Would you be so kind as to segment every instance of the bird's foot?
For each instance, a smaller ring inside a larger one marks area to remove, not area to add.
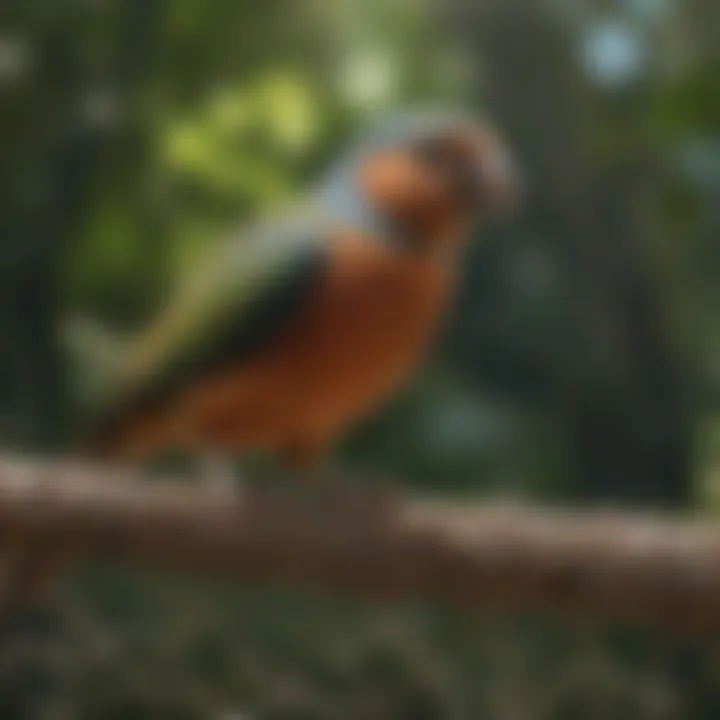
[[[375,477],[371,477],[334,466],[326,466],[309,471],[303,471],[302,476],[302,484],[310,493],[318,503],[328,503],[333,507],[344,507],[351,506],[357,512],[365,510],[369,513],[376,513],[379,509],[387,506],[395,496],[390,486],[386,483],[379,483]]]
[[[199,473],[206,487],[213,493],[221,497],[234,498],[242,488],[245,483],[244,476],[229,457],[209,453],[200,455],[198,465]]]

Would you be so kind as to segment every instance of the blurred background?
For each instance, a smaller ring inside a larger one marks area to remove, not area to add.
[[[56,331],[70,314],[94,317],[121,335],[142,326],[167,292],[235,223],[275,211],[302,194],[324,166],[374,117],[418,103],[459,103],[496,118],[523,168],[527,196],[520,216],[483,232],[472,246],[461,291],[440,346],[409,388],[349,439],[341,454],[351,467],[438,494],[508,495],[538,502],[617,505],[712,513],[720,502],[720,24],[718,0],[52,0],[4,0],[0,15],[0,437],[7,450],[62,453],[80,414]],[[0,717],[76,718],[264,717],[313,718],[716,718],[720,710],[720,653],[712,639],[678,639],[627,628],[589,628],[531,618],[472,618],[422,603],[377,609],[292,593],[258,593],[145,578],[98,568],[76,582],[66,600],[49,615],[3,628],[6,652],[0,662]]]

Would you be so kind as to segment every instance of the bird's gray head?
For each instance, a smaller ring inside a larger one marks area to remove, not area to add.
[[[490,123],[459,111],[436,110],[402,114],[381,120],[362,135],[338,166],[332,169],[321,189],[320,198],[325,208],[341,222],[358,229],[377,233],[378,226],[409,229],[411,233],[422,235],[424,240],[434,233],[443,234],[450,226],[465,229],[483,216],[505,209],[515,197],[517,189],[516,173],[502,142]]]

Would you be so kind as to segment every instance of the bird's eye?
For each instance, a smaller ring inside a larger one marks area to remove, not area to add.
[[[448,148],[446,143],[438,139],[430,139],[418,143],[415,147],[415,153],[426,164],[434,167],[443,166],[447,164],[449,160]]]

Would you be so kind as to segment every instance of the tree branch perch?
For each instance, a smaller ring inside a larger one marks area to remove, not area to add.
[[[0,465],[0,552],[71,557],[73,562],[112,561],[137,566],[219,574],[242,582],[330,590],[368,598],[430,597],[484,610],[539,611],[591,617],[624,617],[635,621],[649,619],[684,630],[720,627],[720,527],[707,522],[683,522],[602,512],[579,514],[404,497],[370,492],[260,489],[241,491],[233,500],[188,484],[111,478],[107,470],[5,460]]]

